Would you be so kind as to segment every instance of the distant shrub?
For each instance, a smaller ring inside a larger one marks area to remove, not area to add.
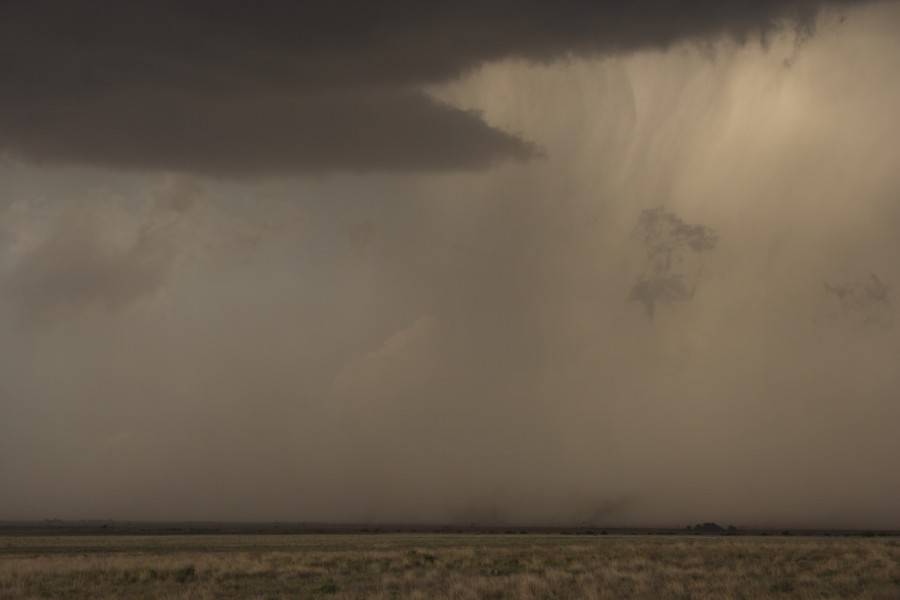
[[[789,579],[780,579],[772,584],[770,587],[770,591],[777,593],[788,594],[792,593],[795,589],[794,582]]]
[[[190,579],[194,577],[196,573],[195,567],[193,565],[189,565],[176,570],[176,580],[183,583]]]
[[[722,527],[717,524],[713,522],[704,522],[693,527],[693,530],[699,532],[721,532],[725,531]],[[687,529],[691,529],[689,525]]]
[[[318,593],[329,594],[335,594],[339,589],[336,583],[332,581],[329,581],[322,584],[318,589]]]

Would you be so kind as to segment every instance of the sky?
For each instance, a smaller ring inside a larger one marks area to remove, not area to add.
[[[739,526],[900,528],[900,269],[900,3],[883,1],[511,2],[152,2],[2,0],[0,9],[0,519],[233,520],[381,523],[676,526],[711,521]]]

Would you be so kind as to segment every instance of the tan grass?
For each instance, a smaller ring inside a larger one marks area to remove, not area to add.
[[[155,598],[178,599],[234,598],[435,598],[439,599],[568,598],[605,599],[622,598],[712,599],[798,598],[805,599],[867,598],[883,600],[900,598],[900,543],[896,538],[627,536],[475,535],[386,534],[382,535],[178,536],[118,536],[0,537],[0,599],[53,598]]]

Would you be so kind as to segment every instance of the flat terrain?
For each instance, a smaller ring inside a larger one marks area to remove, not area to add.
[[[900,598],[900,539],[892,537],[629,535],[471,534],[382,533],[378,534],[186,535],[0,535],[0,599],[41,598],[446,598],[686,598],[867,598],[893,600]]]

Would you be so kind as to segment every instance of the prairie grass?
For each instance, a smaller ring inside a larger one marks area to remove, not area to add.
[[[313,598],[564,599],[660,598],[664,599],[853,598],[900,599],[900,541],[894,538],[675,536],[601,536],[444,534],[306,535],[40,536],[0,537],[0,599],[63,598],[150,598],[177,599],[250,598]]]

